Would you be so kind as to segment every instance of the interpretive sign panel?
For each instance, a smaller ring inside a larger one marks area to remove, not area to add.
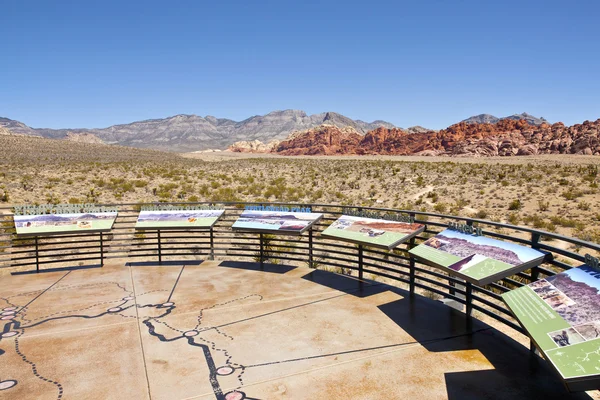
[[[587,390],[597,388],[600,376],[600,270],[597,266],[584,264],[584,265],[538,281],[503,294],[503,299],[545,357],[554,366],[571,390]]]
[[[224,213],[223,209],[218,210],[206,209],[164,210],[148,210],[142,209],[138,217],[135,227],[136,230],[165,229],[207,229],[212,227]]]
[[[113,209],[98,207],[91,205],[45,205],[47,206],[23,207],[15,207],[14,223],[17,235],[39,236],[65,233],[88,232],[105,232],[111,230],[117,215],[117,210]],[[71,211],[82,211],[80,212],[69,212]]]
[[[425,263],[442,269],[469,282],[479,285],[485,285],[524,270],[539,265],[543,260],[546,254],[537,250],[487,237],[462,232],[452,229],[447,229],[416,247],[408,251]]]
[[[322,236],[362,244],[390,249],[424,231],[424,225],[414,223],[371,218],[343,215],[321,233]]]
[[[270,211],[248,210],[244,211],[232,226],[232,229],[237,230],[296,235],[301,234],[310,228],[324,216],[320,213],[304,212]]]

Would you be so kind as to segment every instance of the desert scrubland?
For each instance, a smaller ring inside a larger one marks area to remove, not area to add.
[[[113,146],[69,142],[22,136],[1,136],[0,141],[0,205],[86,202],[101,203],[124,202],[128,203],[182,201],[238,201],[320,203],[397,208],[473,217],[535,228],[577,237],[596,243],[600,242],[600,210],[599,179],[600,157],[558,155],[552,156],[473,158],[377,156],[291,157],[221,152],[189,154],[185,157],[170,153]]]
[[[582,156],[548,156],[493,158],[403,157],[386,156],[352,157],[285,157],[223,153],[197,153],[184,158],[174,154],[121,147],[59,141],[25,137],[8,136],[1,138],[0,149],[2,183],[0,197],[5,204],[42,203],[196,201],[236,201],[328,203],[347,205],[378,206],[468,216],[529,226],[595,241],[600,240],[599,158]]]

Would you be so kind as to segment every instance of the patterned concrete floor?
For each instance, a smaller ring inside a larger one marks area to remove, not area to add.
[[[160,266],[142,263],[130,265],[123,261],[97,268],[3,277],[0,284],[0,398],[13,399],[398,399],[508,399],[529,398],[562,399],[589,398],[586,394],[569,395],[545,362],[508,337],[476,320],[467,325],[463,314],[437,302],[418,296],[411,298],[405,291],[371,281],[362,283],[350,277],[310,269],[268,265],[261,271],[255,263],[211,262],[187,264],[172,262]]]

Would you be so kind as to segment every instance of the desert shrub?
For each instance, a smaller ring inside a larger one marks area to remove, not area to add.
[[[508,210],[520,210],[522,207],[522,202],[518,199],[512,200],[510,204],[509,202]]]
[[[563,197],[567,200],[573,200],[582,196],[583,196],[584,193],[582,191],[571,188],[566,191],[562,192],[561,195]]]
[[[434,208],[435,211],[442,214],[446,212],[448,208],[447,204],[445,203],[436,203],[433,208]]]
[[[509,213],[507,219],[510,225],[518,225],[520,221],[520,217],[519,217],[518,213],[514,212],[516,213]]]
[[[588,211],[590,210],[590,203],[583,201],[581,201],[578,205],[577,207],[579,210]]]
[[[427,198],[430,198],[431,200],[431,202],[436,203],[438,200],[439,196],[436,192],[432,191],[427,194]]]
[[[482,219],[486,219],[488,216],[488,212],[485,210],[478,210],[473,216],[473,218]]]

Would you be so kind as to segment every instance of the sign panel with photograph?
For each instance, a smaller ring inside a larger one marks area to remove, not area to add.
[[[534,249],[487,237],[466,233],[451,229],[446,229],[417,247],[413,248],[409,252],[425,263],[442,269],[453,275],[480,286],[485,285],[529,268],[539,265],[544,259],[546,254]]]
[[[311,228],[313,224],[320,220],[324,215],[320,213],[304,212],[270,211],[259,211],[246,209],[232,225],[232,229],[236,230],[253,231],[267,233],[292,234],[290,235],[300,234]]]
[[[218,210],[202,209],[192,210],[142,210],[139,215],[135,226],[135,230],[156,229],[207,229],[212,227],[224,213],[224,209]]]
[[[503,294],[502,298],[538,347],[567,383],[600,378],[600,268],[585,264],[546,278]],[[584,391],[589,386],[583,384]]]
[[[391,249],[424,231],[424,225],[420,224],[407,222],[343,215],[322,232],[321,236],[362,244],[389,249]]]
[[[78,213],[56,214],[22,215],[15,215],[14,220],[17,235],[47,235],[64,233],[89,232],[103,232],[111,230],[118,213],[114,212],[96,212]]]

